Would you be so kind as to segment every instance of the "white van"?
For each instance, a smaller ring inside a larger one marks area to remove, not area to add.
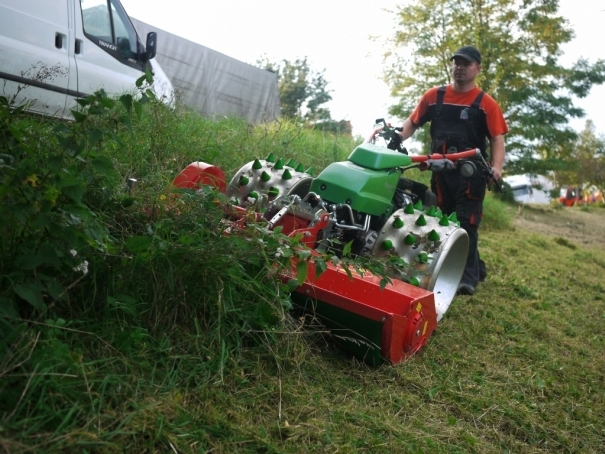
[[[172,84],[154,59],[156,48],[156,33],[148,33],[145,46],[140,40],[127,14],[118,0],[0,0],[0,95],[12,99],[19,105],[26,101],[34,102],[30,110],[43,114],[71,118],[70,110],[76,105],[75,98],[84,97],[102,88],[111,96],[134,91],[136,82],[149,64],[154,75],[154,88],[159,97],[165,98],[169,103],[172,98]]]

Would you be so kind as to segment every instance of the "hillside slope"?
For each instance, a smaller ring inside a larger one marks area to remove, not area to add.
[[[565,238],[575,244],[587,247],[605,247],[605,210],[597,207],[558,207],[554,208],[546,205],[526,205],[520,206],[514,219],[514,224],[517,228],[553,237],[560,237]]]

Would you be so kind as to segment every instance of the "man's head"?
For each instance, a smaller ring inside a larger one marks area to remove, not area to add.
[[[454,88],[457,90],[465,90],[474,87],[474,81],[476,77],[481,71],[481,53],[473,46],[464,46],[457,50],[455,54],[451,57],[452,63],[452,73],[454,81]]]
[[[473,46],[465,46],[458,49],[454,55],[449,60],[453,60],[458,57],[466,60],[471,62],[475,62],[481,66],[481,55],[477,48]]]

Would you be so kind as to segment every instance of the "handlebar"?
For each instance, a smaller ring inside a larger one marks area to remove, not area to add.
[[[382,137],[387,144],[387,148],[394,150],[407,155],[408,153],[402,143],[402,139],[398,132],[398,131],[402,131],[402,128],[394,128],[383,119],[376,119],[375,126],[370,136],[368,137],[367,142],[374,144],[377,137]]]
[[[436,154],[426,155],[410,156],[413,162],[423,162],[431,160],[441,160],[446,159],[452,161],[456,161],[462,159],[468,159],[475,158],[482,155],[478,148],[461,152],[448,154]]]
[[[490,163],[488,165],[479,148],[456,153],[446,154],[438,154],[411,156],[412,162],[417,163],[420,170],[429,170],[440,171],[454,169],[456,161],[467,159],[479,159],[481,165],[487,173],[487,178],[488,184],[493,183],[501,194],[503,189],[499,181],[495,178]],[[394,128],[383,119],[377,119],[373,131],[366,141],[369,143],[375,143],[377,137],[381,137],[385,139],[388,148],[398,151],[407,155],[408,153],[401,143],[401,139],[397,131],[401,131],[401,128]]]

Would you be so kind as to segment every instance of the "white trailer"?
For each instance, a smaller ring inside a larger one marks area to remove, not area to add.
[[[272,121],[281,115],[277,78],[275,74],[243,62],[181,37],[157,28],[133,18],[132,20],[139,33],[143,35],[152,30],[156,31],[161,47],[158,48],[156,58],[170,79],[182,103],[186,106],[207,117],[226,116],[239,116],[245,118],[249,124],[256,124],[262,121]]]

